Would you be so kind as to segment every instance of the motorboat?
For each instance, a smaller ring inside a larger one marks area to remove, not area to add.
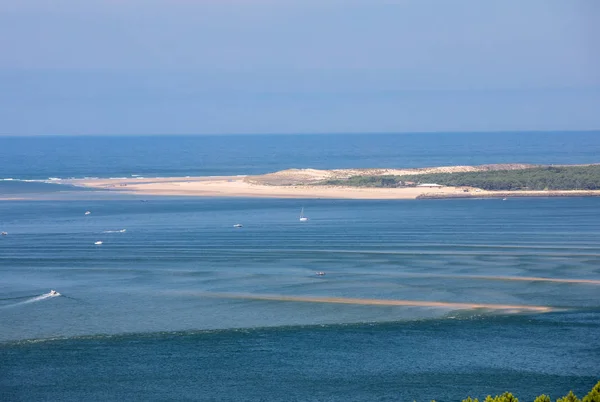
[[[59,296],[62,295],[58,292],[54,290],[51,290],[49,294],[51,296]]]
[[[8,232],[3,231],[2,233],[1,231],[1,235],[4,236],[8,235]]]
[[[91,213],[91,211],[86,211],[84,215],[90,215]]]
[[[238,224],[233,225],[234,228],[242,228],[243,226],[243,225],[238,223]]]
[[[319,276],[323,276],[327,275],[324,273],[326,272],[320,271],[315,273],[317,274],[315,275]]]
[[[93,244],[96,245],[101,245],[104,243],[101,241],[97,241]]]

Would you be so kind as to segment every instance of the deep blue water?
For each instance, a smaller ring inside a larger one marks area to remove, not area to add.
[[[6,400],[77,400],[100,401],[122,398],[130,400],[289,401],[431,401],[459,401],[462,396],[496,394],[511,390],[523,401],[533,401],[534,397],[544,392],[556,397],[572,389],[579,395],[586,394],[598,378],[598,325],[578,322],[563,323],[520,317],[490,318],[444,322],[428,321],[366,325],[261,328],[239,331],[184,332],[73,339],[35,344],[13,345],[0,349],[0,355],[6,368],[4,379],[0,381]]]
[[[37,179],[80,177],[121,177],[133,175],[170,177],[174,176],[256,174],[291,168],[318,168],[322,169],[343,168],[416,167],[502,163],[569,164],[600,162],[600,131],[588,132],[546,133],[463,133],[316,135],[263,135],[120,137],[0,137],[0,178]]]
[[[381,400],[454,401],[512,390],[523,401],[532,401],[535,394],[548,393],[555,399],[572,389],[581,396],[600,379],[600,198],[480,200],[404,200],[400,201],[184,198],[120,196],[103,197],[86,192],[53,200],[0,201],[0,243],[0,401],[80,400],[368,401]],[[414,154],[388,145],[409,140],[382,136],[367,148],[369,136],[329,136],[321,142],[295,137],[233,137],[89,139],[48,138],[0,139],[0,145],[10,143],[15,155],[2,146],[4,176],[26,178],[105,176],[128,174],[182,175],[261,172],[291,167],[344,167],[385,165],[395,159],[398,167],[508,162],[553,163],[594,163],[599,143],[591,133],[578,138],[549,136],[536,134],[517,145],[494,137],[460,136],[453,146],[439,134],[428,158],[424,139],[413,143]],[[188,156],[152,161],[161,149]],[[445,307],[410,305],[413,301],[450,303]],[[141,148],[109,146],[111,140],[124,145],[140,140]],[[29,187],[31,191],[53,195],[55,188]],[[303,224],[297,220],[301,206],[311,219]],[[258,153],[271,140],[272,156]],[[50,288],[60,291],[63,297],[47,297]],[[7,181],[6,186],[44,185]],[[212,161],[193,163],[195,153]],[[489,304],[484,308],[469,307],[459,303]],[[217,149],[233,150],[219,159]],[[406,301],[409,305],[395,305],[389,301]],[[547,308],[548,312],[529,310],[535,307]],[[95,153],[82,150],[94,144]]]

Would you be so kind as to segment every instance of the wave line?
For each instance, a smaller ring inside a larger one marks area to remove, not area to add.
[[[395,274],[399,276],[410,278],[410,277],[437,278],[466,279],[494,280],[503,281],[525,281],[529,282],[533,281],[544,282],[562,283],[583,284],[600,285],[600,280],[590,279],[564,278],[533,277],[527,276],[504,276],[482,275],[457,275],[449,274],[421,273],[404,273],[400,274]]]

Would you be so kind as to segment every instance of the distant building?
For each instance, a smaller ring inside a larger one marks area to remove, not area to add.
[[[443,185],[441,185],[433,183],[420,183],[422,184],[418,184],[417,187],[427,187],[432,188],[443,187]]]

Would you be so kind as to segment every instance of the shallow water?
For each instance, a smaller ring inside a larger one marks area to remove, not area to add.
[[[48,386],[59,383],[52,394],[62,400],[153,399],[247,400],[457,400],[469,394],[479,396],[511,390],[524,400],[546,391],[555,398],[573,388],[582,395],[600,378],[597,362],[600,357],[600,199],[590,198],[547,199],[386,201],[218,199],[154,198],[142,203],[139,199],[80,201],[25,201],[0,203],[3,228],[10,233],[0,239],[0,359],[3,363],[0,384],[11,400],[48,399]],[[446,302],[448,307],[396,306],[395,301]],[[464,303],[521,306],[512,308],[467,308]],[[310,221],[299,223],[297,214],[303,205]],[[63,297],[39,297],[52,289],[60,291]],[[548,308],[549,313],[531,312],[533,306]]]

